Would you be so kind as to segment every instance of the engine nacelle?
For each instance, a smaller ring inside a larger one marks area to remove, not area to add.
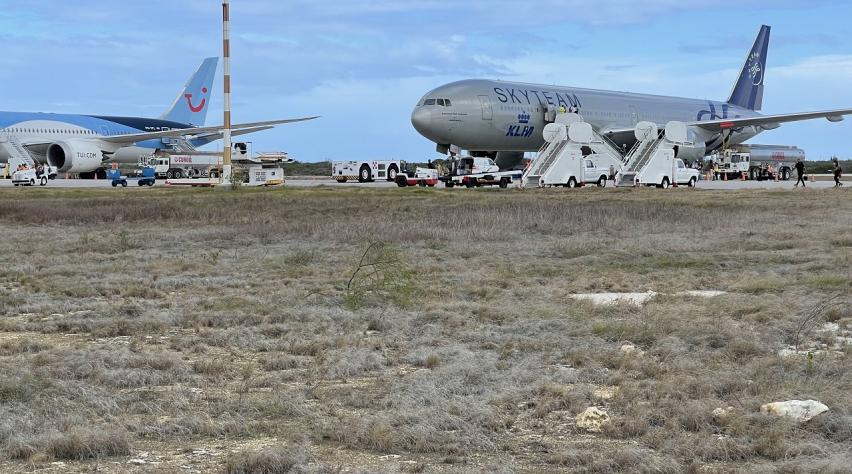
[[[707,149],[704,143],[700,142],[692,146],[687,146],[679,145],[677,153],[677,157],[687,162],[698,161],[703,161],[707,153]]]
[[[48,146],[46,154],[48,164],[57,168],[59,172],[90,172],[96,170],[101,167],[103,160],[103,151],[94,143],[89,141],[73,140],[55,142]]]

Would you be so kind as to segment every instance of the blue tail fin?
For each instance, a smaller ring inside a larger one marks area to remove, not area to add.
[[[729,104],[757,111],[761,110],[764,88],[764,83],[771,27],[766,25],[762,26],[753,46],[747,57],[739,78],[734,87],[728,102]]]
[[[161,116],[161,119],[198,126],[204,125],[211,100],[212,89],[218,62],[218,58],[214,57],[205,59],[199,68],[186,84],[168,111]]]

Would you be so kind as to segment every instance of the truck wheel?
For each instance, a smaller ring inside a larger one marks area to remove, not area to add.
[[[500,178],[499,187],[504,189],[508,187],[509,183],[509,179],[505,177]]]
[[[138,182],[137,182],[139,187],[141,187],[145,185],[146,183],[147,185],[146,181],[142,180],[138,180]]]
[[[605,188],[607,184],[608,178],[607,180],[607,176],[601,176],[598,181],[597,183],[598,187],[600,187]]]
[[[790,179],[790,171],[786,168],[781,171],[781,179],[784,181],[786,181]]]
[[[368,182],[371,180],[371,174],[370,169],[369,167],[365,165],[360,169],[359,174],[359,182],[363,183]]]
[[[696,185],[696,178],[692,177],[689,181],[688,183],[688,187],[694,188]]]
[[[338,183],[345,183],[348,181],[345,179],[337,178],[336,181]]]
[[[396,181],[396,185],[397,183],[398,187],[404,188],[408,185],[406,177],[402,176],[397,176]]]
[[[46,186],[48,182],[48,178],[43,176],[42,176],[39,183],[41,187],[42,186]]]
[[[166,178],[169,179],[173,179],[173,173],[171,171],[167,171],[166,174]]]
[[[121,183],[122,187],[127,187],[127,183],[128,184],[126,180],[122,180]]]
[[[35,185],[35,181],[32,177],[30,180],[30,186],[34,186]]]
[[[575,178],[574,177],[570,177],[568,181],[566,186],[569,188],[576,188],[577,186],[577,182]]]
[[[670,182],[668,177],[664,177],[659,187],[663,189],[668,189],[670,185]]]
[[[388,168],[387,180],[392,182],[396,180],[399,171],[395,165],[393,165]]]
[[[757,174],[755,169],[753,168],[752,167],[749,171],[748,176],[749,174],[748,179],[751,180],[756,180],[757,178]]]
[[[114,181],[111,184],[111,186],[115,188],[116,186],[117,188],[118,183]]]
[[[450,180],[447,180],[445,183],[445,187],[448,188],[453,188],[455,185],[454,181]]]
[[[184,174],[182,170],[178,169],[179,170],[175,170],[173,174],[174,174],[175,179],[182,179]]]

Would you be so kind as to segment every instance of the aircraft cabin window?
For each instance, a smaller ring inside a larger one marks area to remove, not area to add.
[[[427,99],[424,103],[424,105],[428,106],[431,105],[435,105],[436,101],[435,99]]]

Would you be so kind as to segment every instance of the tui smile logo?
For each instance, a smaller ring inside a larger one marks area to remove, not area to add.
[[[201,112],[204,108],[206,104],[206,98],[203,98],[198,106],[193,105],[193,93],[189,93],[184,95],[190,110],[195,113]],[[202,90],[202,94],[207,94],[208,90],[205,86]]]

